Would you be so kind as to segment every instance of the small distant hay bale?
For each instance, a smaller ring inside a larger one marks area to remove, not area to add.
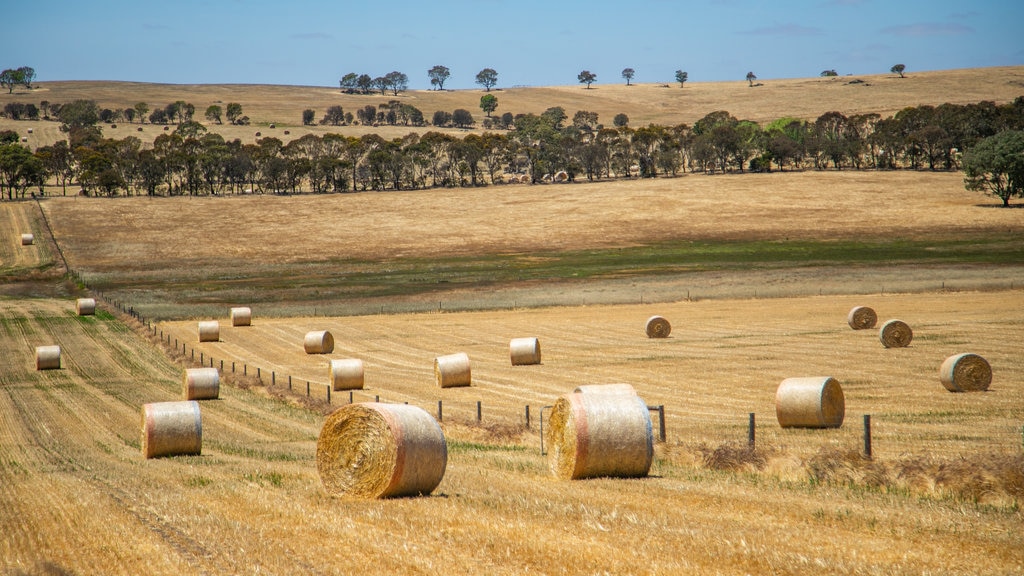
[[[198,324],[198,328],[199,342],[215,342],[219,341],[219,321],[200,321]]]
[[[534,337],[525,337],[521,338],[513,338],[510,342],[510,357],[512,365],[535,365],[541,363],[541,350],[538,338]]]
[[[94,315],[96,310],[96,302],[94,298],[80,298],[76,300],[76,314],[80,316],[90,315]]]
[[[637,396],[635,388],[631,385],[626,383],[614,383],[612,384],[594,384],[578,386],[574,391],[576,393],[587,394],[622,395]]]
[[[28,128],[27,131],[30,134],[34,133],[33,132],[33,128]]]
[[[304,339],[304,349],[307,354],[327,354],[333,352],[334,348],[334,339],[332,334],[326,330],[312,331],[306,333]]]
[[[874,328],[877,322],[877,314],[872,308],[865,306],[856,306],[849,311],[847,321],[850,327],[855,330],[869,329]]]
[[[886,322],[879,331],[879,338],[882,344],[886,348],[899,348],[909,346],[913,337],[912,331],[909,325],[902,321],[893,319]]]
[[[648,319],[645,326],[646,333],[649,338],[667,338],[671,332],[671,325],[668,320],[661,316],[655,315]]]
[[[276,128],[276,124],[272,123],[268,125],[270,129],[274,129]]]
[[[329,362],[329,378],[333,391],[364,389],[364,365],[362,360],[358,359],[331,359]]]
[[[470,360],[467,354],[462,352],[454,354],[439,356],[434,359],[434,369],[436,381],[439,387],[443,388],[467,386],[471,386],[471,373]]]
[[[202,427],[199,403],[195,401],[176,401],[144,404],[142,408],[141,437],[141,450],[145,459],[160,457],[180,455],[201,455],[202,439]]]
[[[30,233],[22,233],[21,236],[21,245],[30,245],[34,244],[34,234]]]
[[[251,326],[252,314],[251,308],[247,307],[232,307],[230,310],[230,315],[232,326],[236,327],[241,326]]]
[[[285,130],[284,133],[284,135],[290,135],[290,131],[289,130]]]
[[[144,131],[143,126],[142,128],[141,126],[137,128],[138,133],[139,132],[143,132]]]
[[[650,413],[644,401],[637,395],[573,393],[559,397],[552,409],[548,426],[545,430],[549,468],[556,477],[564,479],[577,479],[597,477],[642,477],[648,475],[653,458],[653,434]]]
[[[219,391],[220,377],[219,372],[215,367],[203,368],[192,368],[184,370],[183,381],[183,395],[185,400],[196,400],[217,399],[219,396]]]
[[[779,425],[784,428],[796,427],[805,428],[837,428],[841,426],[845,416],[845,399],[840,385],[833,377],[798,377],[784,379],[778,387],[776,395],[776,412]]]
[[[262,136],[261,132],[257,131],[255,134],[255,137],[260,137]]]
[[[36,370],[40,370],[61,369],[61,349],[59,345],[36,346],[35,355]]]
[[[26,136],[21,137],[21,143],[27,143],[28,141],[28,137]]]
[[[951,392],[964,392],[987,391],[991,383],[992,377],[991,366],[985,358],[973,353],[963,353],[948,357],[941,365],[939,372],[940,379],[944,387]]]
[[[323,425],[317,443],[317,468],[324,488],[331,495],[364,498],[382,498],[430,494],[443,479],[447,462],[447,448],[444,434],[436,420],[422,408],[409,405],[374,403],[358,403],[345,406],[330,414]]]
[[[566,171],[559,171],[553,176],[554,181],[559,182],[566,182],[569,178]]]

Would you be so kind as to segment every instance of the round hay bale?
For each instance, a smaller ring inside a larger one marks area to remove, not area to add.
[[[559,171],[553,177],[556,182],[564,182],[568,180],[568,175],[566,171]]]
[[[776,395],[776,413],[780,426],[784,428],[794,427],[809,428],[837,428],[841,426],[845,415],[845,399],[840,385],[833,377],[798,377],[784,379],[779,386]]]
[[[232,307],[230,310],[230,315],[232,326],[238,327],[239,326],[251,326],[252,316],[251,308],[247,307]]]
[[[631,385],[626,383],[614,383],[612,384],[595,384],[578,386],[574,391],[575,393],[586,394],[624,395],[637,396],[635,388]]]
[[[199,403],[195,401],[146,403],[142,408],[141,450],[145,459],[177,455],[201,455],[202,437],[202,427]]]
[[[907,347],[911,342],[913,335],[911,328],[903,321],[894,319],[885,323],[880,330],[879,334],[879,338],[882,344],[886,348],[896,348]]]
[[[27,131],[27,133],[32,134],[33,132],[33,128],[28,128]]]
[[[447,462],[447,449],[445,437],[436,420],[422,408],[409,405],[374,403],[358,403],[345,406],[330,414],[323,425],[317,443],[317,465],[320,478],[327,492],[336,496],[350,496],[364,498],[380,498],[430,494],[443,479]]]
[[[34,244],[34,235],[31,233],[25,233],[21,235],[21,245],[30,245]]]
[[[27,136],[24,136],[20,138],[22,143],[27,143],[29,139],[28,138]]]
[[[948,357],[941,365],[939,372],[940,379],[944,387],[951,392],[962,392],[987,391],[991,383],[992,377],[992,370],[987,360],[977,354],[969,353],[963,353]]]
[[[513,338],[510,342],[510,357],[512,365],[533,365],[541,363],[541,351],[538,338],[534,337],[526,337],[522,338]]]
[[[185,400],[194,400],[217,399],[219,396],[219,389],[220,377],[217,368],[205,367],[203,368],[192,368],[184,370],[183,381],[183,394]]]
[[[646,333],[649,338],[667,338],[671,332],[671,326],[668,320],[661,316],[656,315],[649,318],[646,323],[645,328]]]
[[[329,378],[333,391],[363,389],[364,387],[364,365],[362,360],[358,359],[331,359],[329,362]]]
[[[320,331],[311,331],[306,333],[304,339],[304,349],[307,354],[325,354],[333,352],[334,348],[334,339],[332,334],[325,329]]]
[[[36,346],[35,355],[36,370],[61,369],[61,349],[59,345]]]
[[[877,322],[877,314],[872,308],[864,306],[856,306],[849,311],[847,321],[850,327],[855,330],[869,329],[874,328]]]
[[[454,354],[436,357],[434,360],[434,369],[436,381],[439,387],[444,388],[466,386],[471,386],[471,374],[470,361],[468,355],[460,352]]]
[[[644,401],[636,395],[572,393],[560,397],[552,409],[546,433],[549,468],[555,476],[564,479],[576,479],[596,477],[642,477],[648,475],[653,458],[653,433],[649,411]]]
[[[219,341],[219,321],[200,321],[198,324],[198,328],[199,342],[215,342]]]
[[[96,310],[96,302],[94,298],[80,298],[76,300],[76,314],[80,316],[90,315],[94,315]]]

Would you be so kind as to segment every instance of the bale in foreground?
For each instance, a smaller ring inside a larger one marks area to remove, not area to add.
[[[200,321],[198,325],[199,342],[215,342],[219,341],[219,321]]]
[[[37,346],[35,352],[36,370],[61,369],[61,349],[59,345],[49,345],[47,346]]]
[[[571,393],[560,397],[553,407],[545,437],[548,448],[549,467],[556,477],[564,479],[577,479],[597,477],[642,477],[648,475],[653,458],[653,433],[649,411],[642,399],[635,395],[613,394]]]
[[[986,359],[976,354],[970,353],[963,353],[948,357],[942,364],[939,371],[940,379],[944,387],[951,392],[962,392],[985,391],[989,388],[992,378],[992,372],[991,367]]]
[[[95,315],[96,305],[96,301],[92,298],[80,298],[76,300],[76,314],[80,316],[91,315]]]
[[[304,349],[307,354],[328,354],[334,351],[334,339],[332,334],[325,329],[320,331],[311,331],[306,333],[304,337]]]
[[[442,388],[465,386],[471,386],[471,372],[470,361],[468,355],[460,352],[454,354],[436,357],[434,360],[434,366],[435,378],[438,386]]]
[[[202,437],[202,428],[200,408],[197,401],[146,403],[142,408],[142,418],[141,449],[145,459],[167,456],[180,455],[201,455]]]
[[[363,361],[359,359],[331,359],[329,362],[329,380],[334,391],[364,389],[364,368]]]
[[[322,482],[328,493],[337,496],[350,496],[364,498],[381,498],[430,494],[439,484],[445,473],[447,461],[447,449],[445,437],[436,420],[424,410],[416,406],[378,403],[359,403],[345,406],[330,414],[322,427],[317,445],[317,467]]]
[[[510,342],[510,357],[512,365],[533,365],[541,363],[541,351],[539,341],[536,337],[526,337],[522,338],[513,338]]]
[[[869,329],[875,327],[877,320],[877,314],[872,308],[864,306],[856,306],[849,311],[847,321],[850,327],[855,330]]]
[[[211,367],[209,368],[192,368],[184,370],[183,381],[183,395],[185,400],[194,400],[217,399],[219,396],[219,383],[220,379],[218,370]]]
[[[841,387],[835,379],[830,377],[799,377],[784,379],[777,389],[776,398],[776,408],[777,418],[781,427],[824,428],[837,428],[841,426],[845,415],[845,401]]]
[[[232,307],[230,310],[230,314],[231,322],[233,327],[246,326],[251,326],[252,314],[251,308],[247,307]]]
[[[671,332],[671,325],[668,320],[661,316],[654,315],[648,319],[645,326],[646,333],[649,338],[667,338]]]
[[[913,337],[912,331],[908,324],[900,320],[890,320],[883,325],[879,333],[879,339],[885,348],[895,348],[908,347]]]

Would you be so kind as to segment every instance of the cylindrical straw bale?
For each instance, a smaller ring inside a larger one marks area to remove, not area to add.
[[[637,394],[635,389],[632,385],[625,383],[616,383],[612,384],[601,384],[581,385],[574,390],[575,393],[590,394],[622,394],[634,396]]]
[[[380,498],[430,494],[443,479],[447,462],[447,449],[445,437],[437,421],[422,408],[404,404],[358,403],[342,407],[328,416],[321,430],[317,445],[317,466],[321,480],[328,493],[338,496],[351,496],[365,498]]]
[[[879,334],[879,339],[885,348],[897,348],[906,347],[910,345],[913,335],[912,331],[909,325],[900,320],[890,320],[881,327]]]
[[[777,418],[781,427],[822,428],[837,428],[841,426],[845,415],[845,399],[840,385],[833,377],[796,377],[783,380],[776,391],[776,408]]]
[[[847,321],[850,327],[855,330],[858,330],[874,328],[877,322],[877,314],[872,308],[865,306],[856,306],[849,311]]]
[[[21,234],[21,245],[30,245],[34,244],[34,235],[30,233]]]
[[[358,359],[331,359],[329,362],[329,377],[333,391],[363,389],[364,385],[364,365],[362,360]]]
[[[533,365],[541,363],[541,350],[538,338],[534,337],[525,337],[521,338],[513,338],[510,342],[510,356],[512,365]]]
[[[671,326],[668,320],[661,316],[654,315],[648,319],[645,326],[646,333],[649,338],[667,338],[671,332]]]
[[[230,314],[232,326],[251,326],[252,312],[250,307],[234,307],[230,309]]]
[[[92,298],[80,298],[76,300],[76,312],[78,316],[90,315],[94,315],[96,308],[96,301]]]
[[[35,351],[36,369],[38,370],[61,369],[61,349],[59,345],[48,345],[46,346],[38,346]]]
[[[334,348],[334,339],[332,334],[326,330],[307,332],[304,338],[304,349],[307,354],[327,354],[333,352]]]
[[[215,342],[219,341],[219,321],[202,321],[198,323],[199,342]]]
[[[948,357],[942,364],[939,371],[940,379],[945,388],[952,392],[960,392],[987,391],[992,381],[992,373],[991,366],[985,358],[973,353],[963,353]]]
[[[142,413],[141,451],[145,459],[165,456],[182,455],[201,455],[202,437],[202,427],[199,403],[195,401],[178,401],[143,404]]]
[[[220,380],[219,371],[215,368],[211,367],[207,368],[192,368],[184,370],[183,383],[183,392],[185,400],[194,400],[217,399],[219,396],[219,386]]]
[[[471,386],[471,374],[470,361],[468,355],[462,352],[458,353],[436,357],[434,361],[434,369],[436,381],[439,387],[444,388],[452,387]]]
[[[564,479],[576,479],[596,477],[642,477],[648,475],[653,458],[653,435],[650,414],[645,402],[639,396],[623,394],[604,394],[574,393],[562,396],[554,404],[546,431],[549,467],[555,476]]]

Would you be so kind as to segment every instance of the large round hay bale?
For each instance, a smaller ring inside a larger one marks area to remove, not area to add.
[[[36,346],[35,353],[36,370],[61,369],[61,349],[59,345]]]
[[[362,360],[358,359],[331,359],[329,362],[329,378],[333,391],[363,389],[364,385],[364,365]]]
[[[510,351],[511,365],[533,365],[541,363],[541,350],[538,338],[534,337],[512,338],[509,345]]]
[[[183,394],[185,400],[194,400],[217,399],[219,396],[219,388],[220,380],[219,371],[215,368],[211,367],[207,368],[189,368],[184,371],[183,380]]]
[[[96,302],[94,298],[80,298],[76,300],[76,314],[80,316],[91,315],[95,315],[96,306]]]
[[[199,403],[195,401],[176,401],[144,404],[142,408],[141,445],[142,454],[146,459],[165,456],[182,455],[201,455],[202,439],[202,427]]]
[[[198,324],[198,328],[199,342],[215,342],[219,341],[219,321],[200,321]]]
[[[879,335],[879,339],[885,348],[896,348],[907,347],[911,342],[913,335],[912,331],[909,325],[902,321],[893,319],[885,323],[880,330]]]
[[[837,428],[841,426],[845,415],[845,405],[844,396],[840,385],[833,377],[796,377],[783,380],[776,391],[776,413],[780,426],[784,428],[794,427],[811,428]]]
[[[30,233],[21,234],[21,245],[30,245],[34,244],[34,235]]]
[[[444,388],[452,387],[471,386],[471,374],[470,361],[468,355],[462,352],[458,353],[436,357],[434,360],[434,369],[436,381],[439,387]]]
[[[649,411],[643,400],[636,395],[572,393],[560,397],[554,404],[545,433],[549,466],[555,476],[564,479],[577,479],[595,477],[642,477],[648,474],[653,458],[653,433]]]
[[[595,384],[578,386],[574,391],[575,393],[588,394],[622,394],[636,396],[637,394],[635,389],[632,385],[625,383],[615,383],[611,384]]]
[[[667,338],[671,332],[671,326],[668,320],[661,316],[654,315],[648,319],[645,326],[646,333],[649,338]]]
[[[236,327],[241,326],[251,326],[252,314],[251,308],[247,307],[232,307],[230,310],[230,315],[232,326]]]
[[[317,466],[321,480],[328,493],[338,496],[350,496],[366,498],[379,498],[430,494],[443,479],[447,462],[447,448],[444,435],[436,420],[422,408],[410,405],[373,403],[358,403],[345,406],[328,415],[322,427],[317,444]]]
[[[855,330],[858,330],[874,328],[877,322],[877,314],[872,308],[865,306],[856,306],[849,311],[847,321],[850,327]]]
[[[941,365],[939,372],[941,382],[948,391],[955,392],[987,391],[992,379],[992,372],[991,367],[987,360],[977,354],[969,353],[963,353],[948,357]]]
[[[326,330],[312,331],[306,333],[304,339],[304,349],[307,354],[327,354],[333,352],[334,348],[334,339],[332,334]]]

